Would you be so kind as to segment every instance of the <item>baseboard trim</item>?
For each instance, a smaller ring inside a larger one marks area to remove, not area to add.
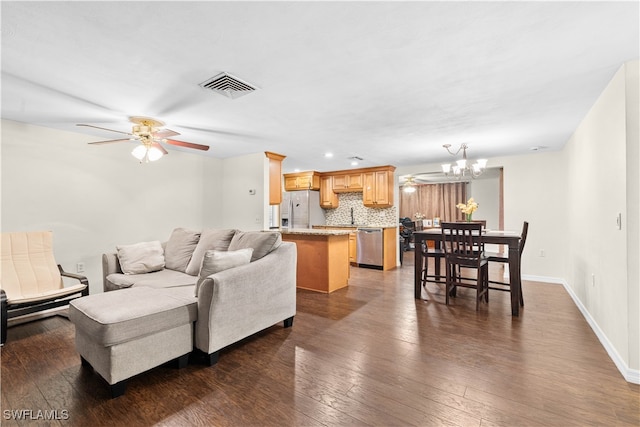
[[[562,285],[571,297],[576,305],[603,346],[623,377],[628,382],[636,384],[640,384],[640,370],[633,369],[629,368],[625,361],[620,356],[615,348],[610,342],[605,334],[598,325],[596,321],[592,317],[589,312],[579,299],[572,289],[564,279],[554,279],[556,280],[548,283],[558,283]],[[533,280],[535,279],[525,279],[528,280]],[[539,281],[543,280],[535,280]]]
[[[538,282],[546,283],[559,284],[563,284],[564,280],[553,277],[544,276],[526,275],[522,275],[522,280]]]

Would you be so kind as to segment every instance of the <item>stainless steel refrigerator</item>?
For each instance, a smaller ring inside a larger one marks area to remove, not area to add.
[[[319,191],[305,190],[299,191],[288,191],[283,193],[283,200],[280,208],[282,228],[312,228],[313,225],[325,225],[326,223],[323,209],[320,207],[319,198]]]

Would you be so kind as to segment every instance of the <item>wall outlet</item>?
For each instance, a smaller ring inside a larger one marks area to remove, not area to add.
[[[595,274],[593,274],[591,275],[592,281],[592,287],[595,287],[596,285],[596,278]]]
[[[545,257],[546,255],[546,253],[544,249],[540,249],[539,256],[541,257]]]
[[[85,272],[85,267],[84,263],[77,263],[76,268],[77,273],[81,273]]]

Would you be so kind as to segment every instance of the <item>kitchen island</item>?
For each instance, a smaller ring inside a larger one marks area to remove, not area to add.
[[[281,229],[282,240],[297,243],[297,270],[296,275],[298,288],[328,293],[348,286],[349,270],[349,230],[301,229]]]

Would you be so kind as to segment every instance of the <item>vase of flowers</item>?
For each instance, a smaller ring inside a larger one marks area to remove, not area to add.
[[[466,203],[459,203],[455,206],[465,215],[465,218],[467,222],[471,222],[473,213],[477,210],[479,205],[474,200],[472,196]]]

